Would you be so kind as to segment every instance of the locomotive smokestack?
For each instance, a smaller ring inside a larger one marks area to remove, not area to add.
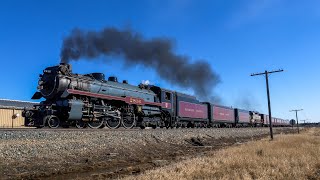
[[[71,64],[69,64],[65,62],[60,62],[60,70],[62,74],[67,74],[71,72],[72,72],[72,68]]]
[[[74,29],[69,36],[64,39],[61,51],[61,62],[66,63],[70,62],[72,59],[76,61],[84,58],[91,61],[102,55],[118,55],[124,58],[125,63],[133,66],[139,64],[146,67],[150,67],[156,71],[161,78],[174,85],[177,85],[183,88],[190,88],[194,90],[195,94],[204,100],[208,100],[212,98],[212,91],[216,85],[220,82],[220,78],[212,69],[209,63],[204,60],[198,60],[191,62],[189,57],[174,53],[174,49],[172,40],[165,38],[160,38],[146,39],[139,33],[129,30],[121,30],[114,28],[106,28],[101,31],[85,31],[78,29]]]

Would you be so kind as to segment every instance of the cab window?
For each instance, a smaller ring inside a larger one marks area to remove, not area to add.
[[[170,102],[171,98],[171,93],[169,92],[165,92],[165,100],[169,100]]]

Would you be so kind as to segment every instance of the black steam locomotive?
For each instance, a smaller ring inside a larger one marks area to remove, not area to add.
[[[60,65],[46,68],[39,77],[38,88],[39,91],[33,95],[32,99],[46,98],[39,104],[34,106],[33,109],[25,109],[22,115],[25,117],[25,126],[42,127],[47,126],[51,128],[74,126],[78,128],[84,128],[88,126],[91,128],[102,128],[106,126],[110,128],[117,128],[121,126],[125,128],[131,128],[137,126],[142,128],[147,127],[196,127],[229,126],[233,127],[237,126],[264,125],[263,118],[258,118],[259,114],[252,112],[218,106],[208,103],[199,102],[194,96],[187,95],[152,85],[139,84],[138,86],[131,85],[125,80],[119,83],[116,77],[110,77],[106,80],[104,74],[100,73],[94,73],[82,75],[72,73],[71,65],[61,63]]]
[[[173,109],[174,105],[174,92],[155,86],[141,84],[137,86],[130,85],[125,79],[122,83],[118,82],[116,77],[110,77],[106,81],[103,73],[94,73],[82,75],[72,73],[71,64],[59,64],[61,65],[46,68],[40,76],[38,84],[38,91],[33,95],[32,99],[46,98],[41,103],[30,110],[25,110],[23,114],[25,118],[25,125],[39,127],[49,126],[51,128],[56,128],[60,126],[65,126],[74,125],[79,128],[87,126],[94,128],[100,128],[106,125],[110,128],[117,128],[121,125],[126,128],[131,128],[135,126],[168,127],[175,125],[173,118],[175,115]],[[180,94],[183,96],[189,97],[190,96]]]

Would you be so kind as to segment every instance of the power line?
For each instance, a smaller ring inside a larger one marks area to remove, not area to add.
[[[310,120],[310,119],[304,119],[304,120],[300,120],[300,121],[304,121],[304,126],[306,124],[306,121]],[[307,123],[308,123],[308,122]]]
[[[290,110],[290,112],[295,112],[296,114],[296,119],[297,123],[298,135],[299,133],[299,126],[298,117],[298,113],[296,112],[304,110],[302,109],[298,109],[296,110]]]
[[[307,116],[305,111],[303,111],[301,112],[304,117],[304,119],[310,120]]]
[[[283,72],[283,70],[281,69],[273,71],[268,71],[266,70],[265,72],[261,73],[255,73],[250,75],[252,76],[265,75],[266,79],[267,96],[268,100],[268,107],[269,115],[269,119],[270,135],[272,141],[273,139],[272,121],[271,106],[270,96],[269,87],[269,79],[268,81],[269,74],[280,72]]]

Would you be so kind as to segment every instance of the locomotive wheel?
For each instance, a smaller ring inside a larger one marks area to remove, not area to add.
[[[80,120],[78,120],[77,122],[76,120],[76,125],[75,126],[79,129],[87,128],[86,127],[86,123],[84,121]]]
[[[182,123],[177,123],[176,128],[182,128]]]
[[[104,121],[103,123],[99,128],[101,129],[105,127],[106,127],[106,123]]]
[[[140,129],[145,129],[146,127],[147,126],[141,125],[140,124]]]
[[[97,120],[99,121],[92,121],[88,122],[88,126],[93,129],[95,129],[100,128],[103,124],[104,122],[101,120]]]
[[[161,115],[161,120],[162,122],[160,123],[164,123],[164,128],[165,126],[168,130],[169,127],[171,127],[171,118],[170,114],[166,112],[162,112]]]
[[[169,122],[165,122],[165,126],[167,130],[168,128],[169,130],[170,126]]]
[[[133,128],[136,124],[136,119],[135,114],[130,114],[132,115],[123,116],[121,122],[122,126],[127,129],[129,129]]]
[[[115,129],[119,127],[121,123],[121,119],[120,118],[108,117],[106,118],[104,118],[104,120],[106,124],[106,126],[112,129]]]
[[[60,124],[60,121],[58,117],[53,115],[46,117],[48,125],[50,128],[58,128]]]

